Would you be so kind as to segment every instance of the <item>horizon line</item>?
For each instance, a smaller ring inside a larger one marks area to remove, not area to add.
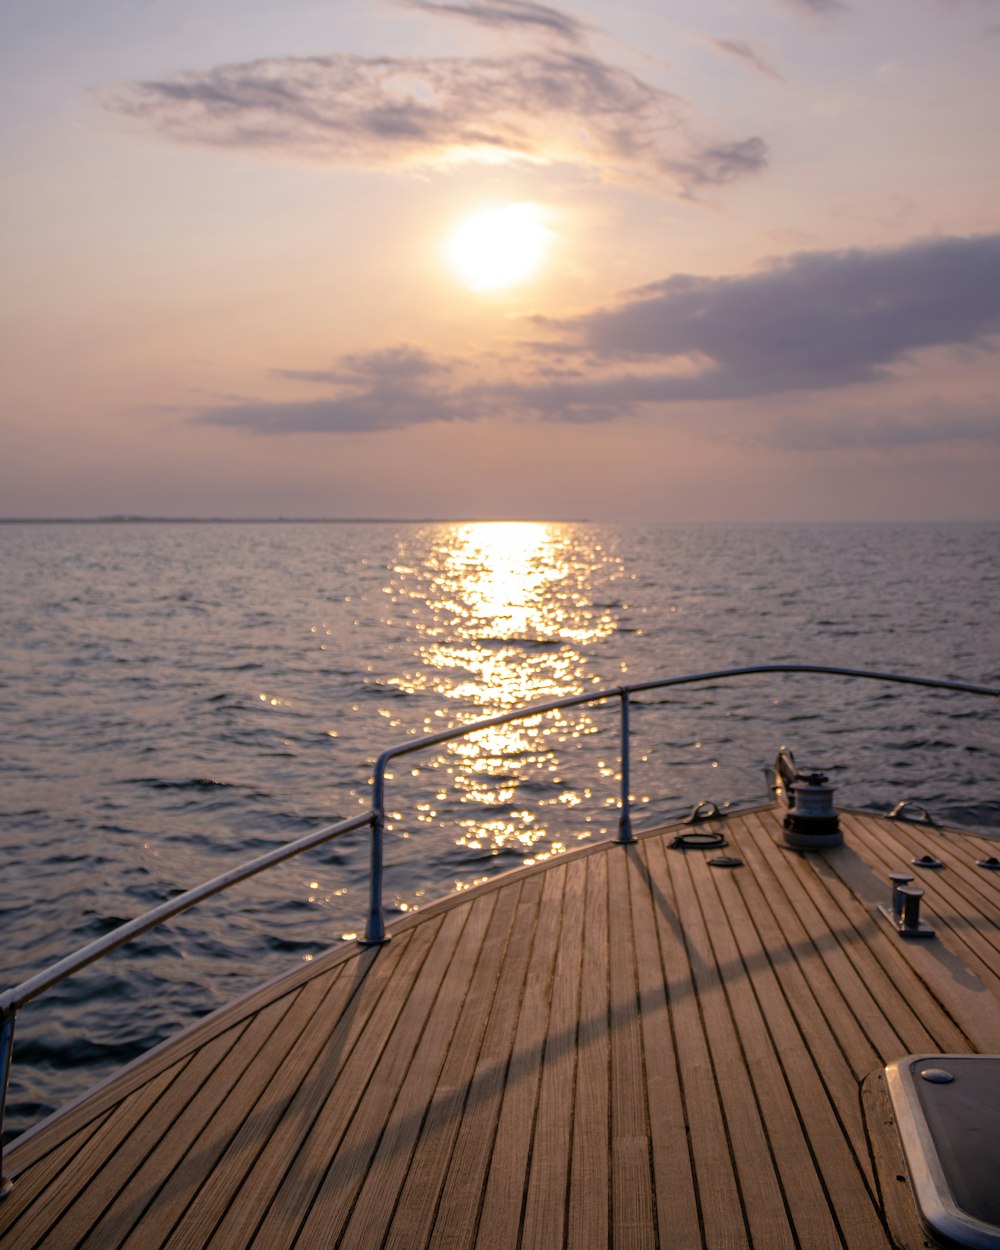
[[[830,525],[999,524],[1000,517],[987,517],[815,518],[662,518],[603,520],[586,517],[563,518],[541,517],[444,517],[424,516],[412,517],[390,516],[288,516],[153,515],[118,513],[86,516],[0,516],[0,525],[61,524],[432,524],[584,524],[611,525]]]

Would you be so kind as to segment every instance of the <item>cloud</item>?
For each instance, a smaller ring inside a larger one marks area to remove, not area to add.
[[[680,415],[712,402],[736,414],[755,401],[796,394],[807,409],[810,397],[888,379],[892,368],[922,349],[955,347],[985,349],[1000,330],[1000,235],[920,241],[892,250],[803,253],[772,262],[758,273],[715,278],[678,275],[629,293],[618,306],[564,321],[534,320],[548,337],[523,345],[515,356],[492,359],[480,352],[474,363],[439,358],[409,346],[346,356],[331,369],[280,372],[283,379],[333,388],[319,399],[231,403],[204,409],[194,420],[263,433],[377,431],[418,423],[519,415],[572,423],[606,422],[649,408]],[[815,446],[900,445],[951,437],[993,441],[997,436],[997,406],[991,402],[976,408],[932,404],[891,417],[857,409],[852,418],[802,427],[757,422],[765,441]]]
[[[542,32],[541,45],[514,55],[431,58],[399,56],[365,57],[342,54],[304,58],[270,58],[125,85],[99,93],[100,103],[114,114],[136,120],[173,141],[359,167],[390,169],[441,167],[470,162],[570,163],[606,178],[659,182],[683,194],[760,171],[767,163],[767,147],[759,136],[717,140],[697,134],[688,107],[680,98],[577,46],[584,27],[558,10],[520,0],[485,0],[481,3],[431,4],[409,0],[420,11]]]
[[[785,4],[794,9],[814,15],[826,16],[841,12],[849,11],[849,6],[839,0],[784,0]]]
[[[886,450],[958,442],[1000,445],[1000,403],[992,399],[957,408],[941,395],[919,404],[903,407],[884,405],[877,408],[848,408],[805,418],[800,413],[783,413],[771,424],[765,423],[753,441],[790,450],[817,451],[853,450],[878,448]]]
[[[780,81],[782,76],[761,57],[746,41],[733,39],[713,39],[714,46],[724,53],[747,64],[760,73]]]
[[[273,370],[276,376],[291,380],[363,387],[373,385],[410,387],[416,383],[425,384],[430,378],[443,379],[452,374],[454,366],[450,362],[432,357],[419,349],[405,344],[370,352],[344,354],[334,370]]]
[[[571,15],[554,8],[527,0],[486,0],[482,2],[450,3],[435,3],[431,0],[394,0],[398,5],[435,15],[460,19],[491,28],[534,33],[540,30],[575,43],[582,41],[586,31],[584,24]]]
[[[333,370],[278,370],[273,372],[286,380],[333,385],[337,393],[310,400],[234,402],[207,408],[193,418],[196,424],[237,428],[261,434],[377,432],[435,420],[448,419],[457,415],[455,388],[448,389],[453,376],[453,363],[435,358],[407,344],[368,353],[346,354]]]
[[[919,349],[938,345],[979,344],[1000,330],[1000,235],[933,239],[890,250],[803,253],[773,263],[756,274],[717,278],[676,276],[635,291],[618,306],[555,325],[562,335],[599,358],[699,360],[703,367],[696,373],[664,381],[664,398],[737,398],[799,389],[818,390],[877,380],[889,366]]]

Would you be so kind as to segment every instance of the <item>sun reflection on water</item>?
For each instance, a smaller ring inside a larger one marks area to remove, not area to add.
[[[595,603],[595,582],[605,585],[620,575],[620,560],[598,548],[583,549],[576,528],[553,523],[485,522],[436,527],[424,549],[401,550],[385,589],[391,614],[410,616],[418,664],[388,680],[404,695],[431,696],[435,705],[410,732],[429,732],[498,714],[532,701],[583,693],[605,677],[593,671],[593,645],[616,631],[613,605]],[[456,831],[454,842],[475,861],[507,855],[546,857],[568,849],[547,828],[546,809],[565,811],[582,803],[587,791],[565,776],[566,752],[597,729],[592,709],[563,713],[556,712],[480,731],[420,760],[410,776],[431,777],[432,802],[416,802],[390,827],[399,837],[424,824],[445,824]],[[578,837],[591,835],[582,821]]]
[[[409,693],[430,692],[471,705],[475,717],[495,713],[537,697],[557,697],[583,691],[586,679],[582,647],[613,632],[616,624],[609,610],[595,608],[590,595],[590,570],[565,527],[554,523],[496,522],[452,525],[439,537],[422,568],[401,560],[394,569],[394,582],[387,590],[394,605],[407,598],[421,605],[413,608],[421,669],[397,677],[396,684]]]

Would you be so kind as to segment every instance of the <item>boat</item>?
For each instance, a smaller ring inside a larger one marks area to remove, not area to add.
[[[5,1250],[285,1247],[425,1248],[843,1248],[1000,1247],[1000,873],[996,835],[945,828],[905,797],[889,812],[842,808],[824,770],[798,767],[792,750],[776,750],[766,801],[742,809],[701,802],[686,820],[638,831],[631,824],[629,707],[642,692],[761,674],[793,673],[930,687],[958,698],[1000,698],[1000,689],[972,683],[816,665],[773,664],[689,674],[549,701],[388,749],[374,765],[371,811],[293,841],[167,902],[0,996],[5,1089],[17,1010],[103,954],[207,897],[306,849],[367,828],[371,838],[370,905],[364,933],[195,1023],[17,1138],[5,1155],[0,1230]],[[621,791],[617,836],[520,868],[385,924],[381,898],[386,779],[391,761],[494,725],[604,700],[620,705]]]

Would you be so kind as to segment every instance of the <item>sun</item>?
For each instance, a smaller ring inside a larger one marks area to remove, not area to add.
[[[450,234],[446,243],[446,253],[450,265],[463,282],[474,291],[491,291],[514,285],[529,278],[539,270],[546,256],[553,232],[545,225],[543,208],[533,203],[512,203],[501,207],[481,212],[459,223]]]

